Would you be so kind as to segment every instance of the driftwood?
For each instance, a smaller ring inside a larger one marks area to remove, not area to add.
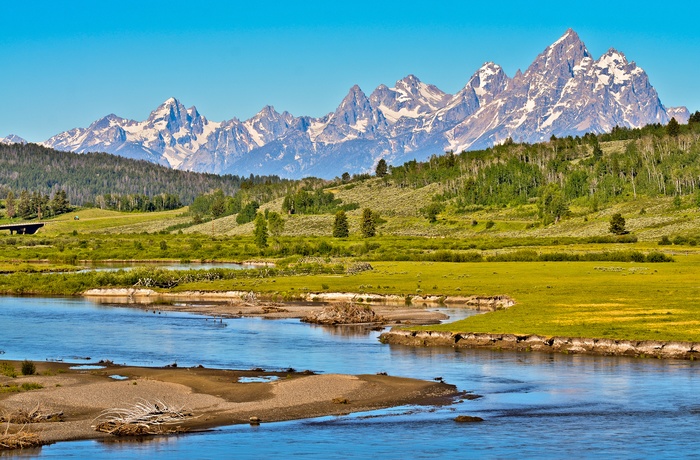
[[[22,424],[43,423],[48,422],[62,422],[64,419],[64,415],[63,411],[46,413],[42,412],[39,403],[32,410],[23,409],[18,409],[16,412],[0,414],[0,422],[5,422],[9,423]]]
[[[128,436],[151,435],[179,433],[186,431],[186,429],[176,424],[193,417],[192,413],[181,408],[172,408],[162,401],[158,400],[153,403],[145,401],[137,403],[129,408],[115,408],[104,411],[97,419],[102,419],[93,428],[97,431],[119,436]]]
[[[280,313],[287,312],[290,310],[275,305],[271,305],[262,307],[263,314],[274,313]]]
[[[5,429],[4,433],[0,434],[0,450],[8,450],[21,449],[41,446],[46,444],[36,433],[25,431],[23,426],[19,431],[12,433],[9,432],[9,422]]]

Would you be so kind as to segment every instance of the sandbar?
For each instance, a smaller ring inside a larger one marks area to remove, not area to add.
[[[0,391],[0,417],[7,417],[18,411],[28,411],[39,407],[42,414],[62,413],[62,421],[24,424],[2,423],[11,432],[22,429],[37,433],[43,443],[72,440],[115,438],[110,434],[96,431],[95,427],[105,411],[128,408],[140,402],[159,403],[178,408],[190,414],[177,425],[184,430],[202,430],[219,426],[247,423],[255,416],[262,423],[325,416],[340,416],[351,413],[405,405],[449,404],[460,395],[455,386],[439,382],[380,375],[315,374],[292,370],[282,371],[208,369],[203,367],[183,368],[172,367],[160,368],[134,367],[102,363],[103,368],[86,370],[72,369],[73,365],[61,362],[37,362],[37,374],[13,377],[0,375],[0,387],[27,383],[38,384],[43,388],[14,393]],[[19,369],[21,362],[4,361]]]

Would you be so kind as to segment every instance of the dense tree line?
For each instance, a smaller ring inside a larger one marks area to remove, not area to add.
[[[177,195],[165,193],[159,194],[152,197],[142,194],[120,195],[108,193],[101,196],[96,197],[94,205],[104,209],[108,209],[126,212],[131,211],[151,212],[177,209],[183,206]]]
[[[57,190],[53,197],[36,192],[31,193],[25,190],[21,191],[17,197],[10,189],[5,195],[4,206],[5,210],[4,214],[8,219],[19,218],[25,220],[37,218],[46,218],[70,212],[72,208],[67,198],[65,190]]]
[[[356,203],[341,205],[342,201],[335,198],[334,194],[330,192],[326,192],[321,189],[311,190],[301,189],[286,195],[282,204],[282,210],[287,213],[292,214],[316,214],[331,213],[341,209],[345,211],[353,210],[359,208]]]
[[[217,175],[175,170],[141,160],[134,160],[104,153],[78,154],[53,150],[34,144],[0,145],[0,199],[4,199],[9,190],[18,191],[25,190],[51,196],[60,189],[65,191],[70,202],[75,205],[95,203],[106,194],[125,196],[145,195],[152,200],[160,194],[177,196],[183,205],[188,205],[199,195],[220,189],[227,195],[233,195],[242,189],[263,195],[274,193],[274,184],[290,182],[275,176],[257,176],[241,177],[233,175]]]

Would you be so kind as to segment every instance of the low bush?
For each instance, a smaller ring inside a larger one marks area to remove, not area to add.
[[[34,375],[36,372],[36,368],[35,364],[31,361],[27,360],[22,361],[21,370],[22,375]]]
[[[13,378],[18,376],[16,370],[12,364],[4,362],[5,363],[0,363],[0,375],[2,375]]]

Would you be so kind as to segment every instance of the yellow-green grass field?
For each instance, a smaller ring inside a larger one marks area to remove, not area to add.
[[[427,327],[433,330],[448,330],[454,332],[474,332],[505,333],[643,340],[663,340],[700,341],[700,255],[676,255],[676,262],[668,263],[557,262],[486,262],[478,263],[374,262],[374,270],[354,275],[319,275],[219,281],[178,286],[178,290],[202,289],[211,290],[249,290],[286,296],[301,292],[355,292],[371,294],[434,295],[510,295],[517,303],[509,309],[475,316],[459,322]],[[419,297],[413,297],[413,303],[420,303]]]
[[[181,215],[186,212],[187,208],[177,210],[146,213],[125,213],[95,208],[89,208],[61,215],[46,221],[44,229],[40,230],[39,235],[52,235],[76,231],[80,233],[93,233],[97,232],[108,233],[126,233],[157,232],[180,222],[190,221],[192,217],[182,217]]]

